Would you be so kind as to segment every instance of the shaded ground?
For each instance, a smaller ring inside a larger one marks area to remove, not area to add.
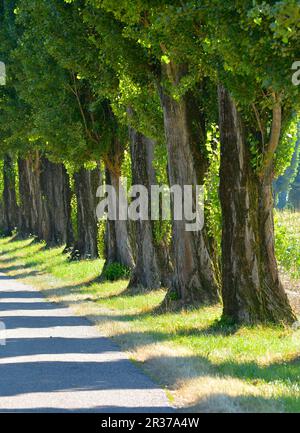
[[[88,320],[73,315],[70,309],[58,304],[49,303],[36,291],[2,274],[0,274],[0,320],[4,322],[6,327],[6,346],[0,346],[0,412],[19,411],[34,412],[45,411],[50,412],[73,411],[96,412],[159,412],[170,411],[166,395],[156,385],[128,360],[125,354],[109,339],[101,337]]]

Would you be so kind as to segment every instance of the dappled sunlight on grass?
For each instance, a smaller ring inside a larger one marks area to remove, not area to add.
[[[76,262],[69,262],[66,255],[62,254],[63,248],[46,249],[44,245],[27,240],[17,240],[9,242],[5,239],[0,239],[0,270],[42,290],[50,300],[67,302],[78,314],[86,316],[96,324],[102,334],[114,338],[116,342],[129,352],[131,357],[162,385],[166,387],[177,404],[191,410],[214,411],[300,411],[299,399],[300,391],[300,331],[276,326],[231,327],[220,322],[221,306],[206,306],[192,310],[162,313],[158,308],[164,298],[166,291],[162,289],[144,293],[130,292],[127,288],[128,281],[124,280],[114,282],[98,281],[104,263],[101,259]]]
[[[122,294],[125,292],[119,292],[111,293],[111,297],[102,297],[100,294],[100,299],[99,301],[100,305],[111,309],[118,310],[122,310],[123,314],[138,314],[150,312],[156,307],[158,307],[163,300],[165,295],[165,290],[159,290],[151,292],[152,293],[147,292],[143,294],[135,295]],[[98,285],[98,290],[100,289],[102,293],[103,285]],[[106,292],[106,283],[104,289]]]
[[[62,280],[71,284],[73,283],[88,281],[97,278],[103,266],[103,261],[99,259],[97,260],[89,260],[77,262],[69,262],[66,255],[62,253],[64,248],[46,248],[45,244],[34,242],[32,238],[25,240],[14,240],[8,243],[3,243],[2,239],[0,245],[5,245],[5,251],[2,250],[3,263],[9,263],[7,260],[12,254],[15,262],[13,266],[17,267],[13,273],[15,275],[29,268],[33,268],[39,273],[48,273],[59,280],[60,285]]]

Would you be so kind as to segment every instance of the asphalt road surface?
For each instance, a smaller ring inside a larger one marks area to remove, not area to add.
[[[0,329],[1,339],[5,333],[6,344],[0,339],[0,393],[0,412],[106,412],[110,413],[171,412],[165,393],[137,368],[111,340],[100,336],[98,332],[87,319],[75,316],[69,308],[46,301],[40,293],[32,288],[21,284],[16,280],[0,273],[0,319],[5,325],[6,331]]]

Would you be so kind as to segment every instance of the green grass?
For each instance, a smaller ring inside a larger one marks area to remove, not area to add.
[[[168,390],[168,396],[185,410],[234,412],[239,411],[300,412],[300,331],[273,326],[239,327],[226,327],[218,322],[221,312],[221,306],[205,307],[183,312],[153,313],[164,297],[166,291],[160,290],[142,294],[131,294],[126,291],[127,281],[109,282],[97,282],[104,261],[96,260],[69,263],[61,248],[46,249],[43,244],[34,243],[30,240],[14,240],[5,238],[0,240],[0,270],[14,276],[19,280],[43,290],[46,296],[53,300],[66,302],[74,308],[78,314],[86,315],[95,322],[103,334],[110,336],[127,351],[134,360]],[[292,227],[285,227],[285,223],[291,224],[291,220],[279,215],[281,227],[294,239],[292,233],[297,236],[296,221]],[[290,267],[295,277],[295,266]]]

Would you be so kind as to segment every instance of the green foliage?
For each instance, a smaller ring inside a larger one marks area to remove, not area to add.
[[[156,180],[159,186],[169,186],[167,167],[167,162],[168,158],[167,151],[166,147],[164,143],[157,143],[154,149],[154,154],[153,167],[155,171],[156,176]],[[172,220],[159,220],[153,222],[154,238],[158,245],[162,243],[170,246],[172,238]]]
[[[286,211],[282,212],[276,212],[275,217],[275,225],[276,243],[275,241],[277,259],[280,265],[291,277],[299,279],[300,277],[300,245],[299,241],[300,221],[300,212],[295,212]]]
[[[106,225],[106,221],[105,219],[98,221],[98,231],[97,244],[99,257],[102,259],[105,259],[105,239]]]
[[[71,220],[74,237],[76,239],[78,239],[78,235],[77,216],[77,199],[75,194],[72,194],[71,201]]]
[[[298,171],[300,164],[300,125],[298,122],[298,127],[291,128],[290,133],[285,133],[288,135],[287,139],[283,140],[280,146],[279,151],[276,155],[276,161],[279,154],[282,153],[282,162],[276,165],[281,168],[282,173],[274,183],[274,192],[276,200],[276,206],[282,209],[287,205],[287,201],[289,197],[289,194],[296,179]],[[289,144],[292,148],[293,152],[291,160],[288,166],[284,171],[284,166],[289,158],[290,149]],[[287,150],[285,155],[283,143],[285,142]]]
[[[265,164],[268,145],[271,139],[271,134],[273,123],[273,109],[277,102],[281,105],[283,114],[282,122],[284,131],[289,129],[300,103],[299,90],[292,82],[291,66],[299,54],[296,42],[298,31],[297,17],[300,11],[300,3],[293,0],[285,2],[277,1],[270,3],[250,0],[222,2],[218,0],[213,0],[209,5],[207,19],[209,24],[212,53],[215,58],[219,79],[229,90],[234,97],[242,114],[248,146],[252,156],[252,166],[258,174]],[[285,170],[292,155],[292,145],[288,134],[282,134],[282,142],[279,146],[275,160],[275,176]],[[278,24],[286,19],[289,23],[288,27],[281,30]]]
[[[289,205],[290,205],[292,209],[299,210],[300,210],[300,161],[299,163],[297,173],[294,181],[292,185],[291,186],[289,193]]]
[[[3,2],[0,12],[0,59],[5,62],[6,68],[6,86],[0,86],[0,115],[1,119],[0,126],[1,156],[8,152],[11,154],[21,149],[25,154],[28,149],[28,133],[29,125],[30,107],[22,100],[15,87],[17,80],[17,71],[19,66],[11,56],[17,44],[19,34],[15,21],[14,10],[16,1],[11,0]]]
[[[209,155],[209,168],[205,180],[205,216],[207,224],[208,232],[215,241],[218,249],[219,255],[221,254],[221,242],[222,220],[222,215],[219,194],[219,180],[220,158],[220,147],[218,126],[212,124],[211,130],[207,134],[207,147]]]
[[[99,84],[101,70],[97,58],[97,54],[89,40],[88,30],[82,20],[79,9],[55,0],[47,1],[43,0],[35,1],[19,0],[14,10],[10,15],[10,26],[16,29],[13,48],[7,53],[9,66],[8,83],[14,86],[1,91],[9,95],[4,103],[4,112],[8,119],[4,124],[11,126],[5,130],[7,146],[15,146],[16,151],[36,147],[44,149],[50,158],[56,161],[70,161],[76,165],[96,160],[109,149],[114,128],[107,104],[102,96],[96,96],[94,89],[95,85],[95,71],[99,73],[96,80]],[[23,124],[17,120],[23,118]]]
[[[126,178],[127,182],[127,193],[131,187],[132,183],[132,173],[131,162],[131,158],[129,150],[125,149],[121,167],[121,169],[122,177]]]
[[[178,293],[175,291],[173,291],[169,293],[169,299],[172,301],[178,301],[179,299]]]
[[[18,205],[20,205],[20,197],[19,180],[18,162],[16,159],[14,162],[14,176],[15,186],[16,200]],[[0,193],[1,195],[1,190]]]
[[[258,174],[262,167],[263,163],[263,155],[261,151],[260,144],[260,142],[258,138],[254,136],[254,134],[250,132],[249,134],[248,132],[248,145],[251,157],[251,165],[253,169],[253,171],[257,173]]]
[[[291,122],[282,130],[282,138],[279,146],[276,153],[274,162],[275,168],[274,168],[276,176],[282,175],[290,165],[295,151],[298,135],[297,135],[299,119],[296,117],[291,120]],[[292,170],[290,182],[291,181],[292,183],[295,178],[297,165],[298,161],[298,154],[296,154],[295,165],[294,170]]]
[[[121,264],[116,262],[117,263],[112,263],[106,266],[104,270],[103,271],[102,276],[106,279],[110,281],[114,281],[124,279],[126,279],[130,277],[130,269],[125,266]]]
[[[161,244],[166,244],[164,245],[169,246],[171,245],[172,237],[172,221],[170,220],[161,220],[157,221],[154,221],[153,227],[154,235],[154,239],[158,246]]]

